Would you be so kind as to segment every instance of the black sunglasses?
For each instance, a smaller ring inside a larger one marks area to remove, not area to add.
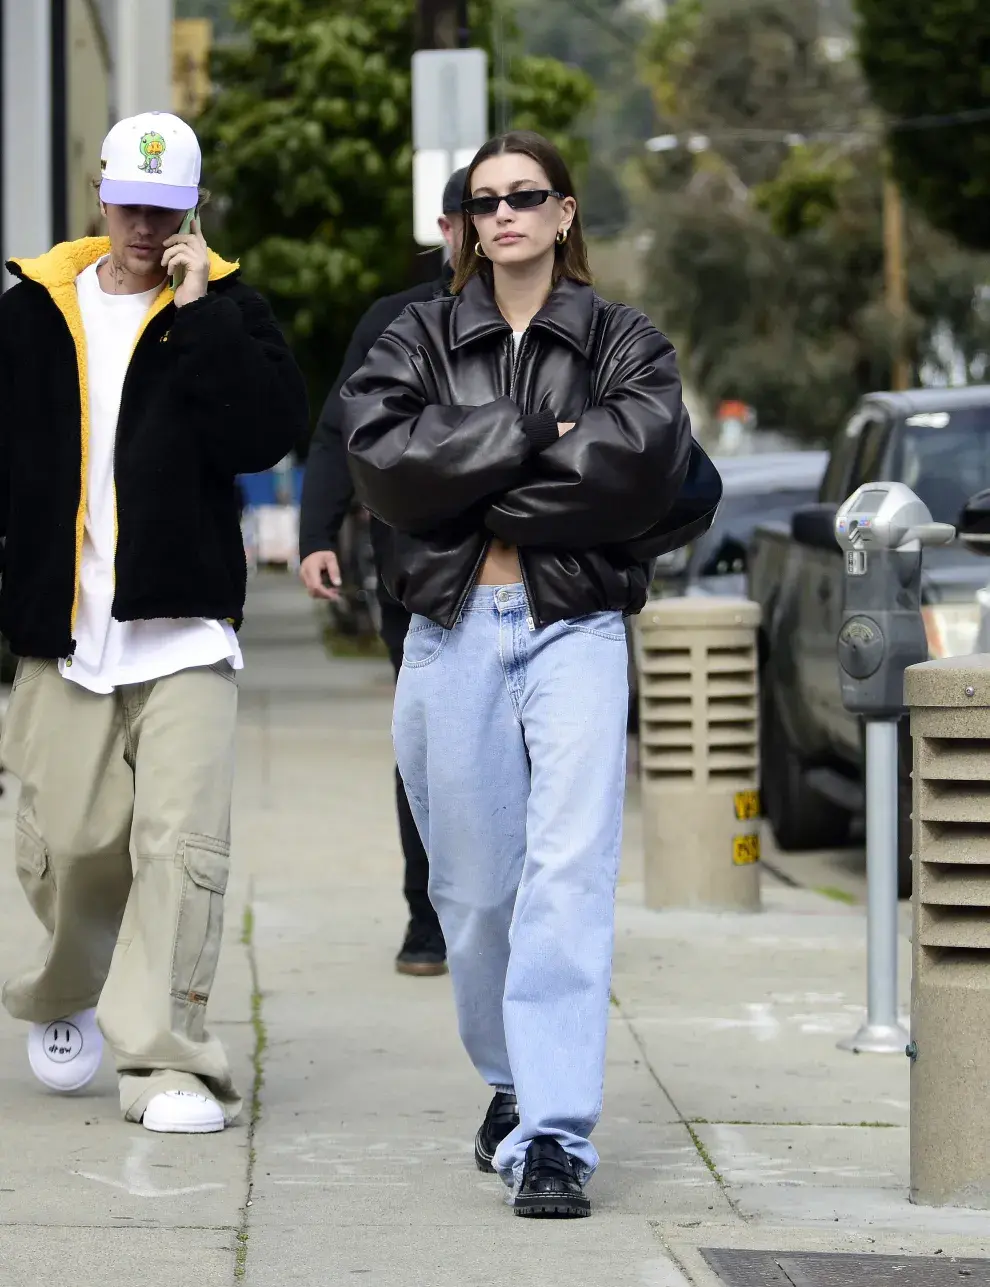
[[[531,190],[524,189],[503,195],[474,197],[462,201],[462,209],[468,216],[483,216],[495,214],[503,200],[514,211],[532,209],[543,205],[551,196],[563,201],[566,195],[556,190],[537,189]]]

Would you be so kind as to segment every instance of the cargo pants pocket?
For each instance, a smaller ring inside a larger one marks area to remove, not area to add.
[[[171,990],[174,998],[183,1002],[205,1006],[210,994],[219,958],[223,925],[223,900],[229,873],[229,842],[191,833],[180,841],[177,857],[180,887],[171,969]]]
[[[15,826],[15,864],[19,880],[33,909],[49,934],[54,934],[56,914],[56,888],[47,846],[24,816],[18,816]]]

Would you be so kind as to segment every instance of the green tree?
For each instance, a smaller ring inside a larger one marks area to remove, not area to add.
[[[712,145],[695,157],[683,150],[657,157],[650,168],[655,192],[648,205],[653,241],[648,273],[650,309],[678,341],[687,378],[711,405],[732,396],[756,406],[761,423],[813,439],[828,438],[858,395],[889,383],[894,331],[884,303],[881,147],[870,139],[867,99],[854,63],[828,60],[815,35],[816,13],[778,0],[760,0],[747,11],[757,29],[748,32],[732,0],[708,0],[704,7],[680,0],[673,28],[656,33],[649,72],[671,130],[707,133]],[[932,379],[981,374],[990,327],[979,289],[988,266],[913,214],[907,228],[910,295],[909,335],[915,372]],[[850,129],[849,138],[797,146],[780,138],[784,131],[809,134],[836,130],[836,116]],[[747,116],[764,135],[741,135]],[[727,29],[722,23],[732,8],[737,26]]]
[[[648,87],[638,73],[639,48],[649,29],[649,19],[623,0],[516,0],[520,32],[528,50],[580,68],[591,78],[597,90],[594,103],[575,124],[575,131],[588,141],[591,161],[581,177],[582,217],[590,233],[607,236],[617,233],[627,224],[630,215],[629,202],[622,181],[629,158],[641,156],[643,142],[653,133],[654,111]]]
[[[212,22],[214,39],[224,39],[234,34],[235,25],[230,13],[230,0],[175,0],[175,18],[207,18]]]
[[[990,250],[990,222],[986,219],[990,193],[990,122],[987,118],[919,128],[918,118],[951,116],[985,110],[990,102],[990,6],[971,0],[858,0],[860,60],[875,100],[895,122],[888,136],[895,174],[908,198],[936,225],[975,249]]]
[[[210,237],[222,252],[239,255],[246,277],[268,295],[306,373],[316,410],[331,382],[358,317],[375,297],[407,287],[413,272],[410,107],[415,5],[409,0],[234,0],[231,10],[241,37],[215,51],[213,73],[220,90],[199,120],[207,181],[217,196],[217,218]],[[513,124],[540,130],[579,156],[567,131],[594,91],[585,76],[552,60],[514,57],[507,66],[507,83],[492,90],[505,98]],[[470,13],[474,38],[491,49],[492,0],[477,0]]]

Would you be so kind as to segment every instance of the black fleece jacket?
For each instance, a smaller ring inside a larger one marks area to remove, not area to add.
[[[151,307],[132,355],[122,390],[114,468],[118,527],[113,614],[118,621],[198,617],[242,623],[246,570],[238,513],[237,474],[268,469],[286,454],[306,426],[307,406],[304,382],[265,300],[240,281],[236,267],[211,254],[210,281],[207,296],[178,310],[167,287]],[[0,536],[5,537],[0,628],[17,655],[56,658],[72,653],[84,532],[89,423],[84,332],[75,287],[77,274],[109,250],[105,238],[89,238],[60,246],[36,260],[12,261],[7,267],[23,280],[0,297]]]

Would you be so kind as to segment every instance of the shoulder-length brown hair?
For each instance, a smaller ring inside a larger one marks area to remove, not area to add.
[[[543,168],[551,187],[567,196],[575,197],[574,188],[566,163],[557,148],[542,135],[529,131],[513,131],[496,136],[483,145],[471,162],[465,182],[465,199],[471,195],[473,175],[481,163],[494,156],[505,154],[527,155]],[[593,282],[578,208],[575,214],[566,242],[557,244],[553,275],[553,285],[565,277],[589,286]],[[455,274],[449,290],[455,294],[460,293],[473,276],[480,275],[492,284],[492,263],[475,252],[479,239],[472,217],[465,215],[463,236]]]

